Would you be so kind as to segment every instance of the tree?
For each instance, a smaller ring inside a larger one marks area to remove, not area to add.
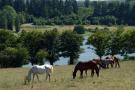
[[[97,54],[100,58],[101,59],[104,54],[105,56],[106,52],[107,46],[106,48],[109,38],[109,33],[107,32],[97,32],[93,34],[88,38],[88,43],[93,45],[96,49],[95,49]]]
[[[26,5],[24,0],[15,0],[14,3],[14,7],[17,12],[22,12],[26,10],[26,6],[24,5]],[[27,1],[29,0],[25,0]]]
[[[80,47],[80,46],[82,42],[82,37],[79,35],[71,31],[67,31],[63,32],[60,38],[61,42],[60,47],[60,51],[62,52],[61,56],[68,57],[70,58],[69,63],[70,64],[74,64],[74,60],[78,58],[79,57]]]
[[[59,56],[59,42],[60,44],[59,39],[59,34],[57,30],[58,29],[55,29],[51,31],[46,31],[43,35],[43,47],[48,53],[47,59],[48,59],[51,65],[53,65],[54,62],[58,60]]]
[[[23,65],[24,64],[28,63],[28,59],[29,55],[27,49],[23,48],[16,48],[6,47],[8,48],[4,48],[6,49],[0,52],[0,65],[2,68],[13,67],[19,67]]]
[[[75,26],[73,31],[79,34],[84,34],[85,32],[85,28],[82,26]]]
[[[19,14],[16,18],[15,23],[15,28],[16,32],[19,32],[20,30],[20,23],[21,25],[20,20]]]
[[[3,13],[5,20],[5,27],[7,24],[7,28],[10,30],[13,30],[13,28],[16,16],[16,12],[13,7],[9,6],[4,6],[3,9],[2,13]]]
[[[90,3],[90,1],[89,0],[85,0],[84,3],[84,5],[87,9],[89,7]]]
[[[123,52],[121,52],[122,48],[122,42],[123,44],[121,37],[121,32],[122,34],[123,30],[113,30],[115,31],[111,31],[110,37],[107,39],[109,39],[107,48],[107,52],[112,55],[118,54]]]
[[[88,8],[80,7],[78,11],[78,15],[82,20],[84,20],[82,19],[87,20],[87,18],[93,15],[93,9],[92,8]]]
[[[135,30],[134,29],[132,30],[126,30],[122,32],[120,36],[122,40],[122,48],[123,46],[122,50],[124,51],[124,54],[130,53],[134,53],[135,51],[135,42],[134,44],[135,40]]]
[[[17,38],[14,33],[10,32],[6,30],[0,30],[0,51],[4,50],[6,47],[16,47],[17,43]]]
[[[36,54],[36,57],[38,64],[43,65],[45,61],[43,60],[47,58],[48,54],[49,53],[43,50],[39,50]]]
[[[43,46],[42,41],[42,36],[43,36],[41,32],[34,32],[36,31],[30,32],[24,32],[26,31],[22,32],[21,37],[20,35],[20,40],[24,48],[25,46],[28,50],[30,55],[30,61],[32,64],[33,66],[34,63],[38,63],[36,59],[36,53],[43,47],[42,44]]]

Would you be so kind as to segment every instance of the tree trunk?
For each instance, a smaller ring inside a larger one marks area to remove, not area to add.
[[[73,57],[70,57],[69,65],[73,65],[74,64],[74,60]]]
[[[50,59],[50,64],[53,65],[55,63],[51,60]]]

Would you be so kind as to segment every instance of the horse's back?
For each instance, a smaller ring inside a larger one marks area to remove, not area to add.
[[[40,74],[45,73],[45,66],[43,65],[39,66],[41,65],[34,65],[31,69],[33,73],[39,73]]]

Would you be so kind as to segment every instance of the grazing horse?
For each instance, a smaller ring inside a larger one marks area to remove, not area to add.
[[[119,59],[114,56],[112,57],[115,65],[115,69],[117,66],[120,68]]]
[[[87,71],[87,70],[91,69],[91,75],[93,78],[94,74],[94,69],[96,72],[98,78],[99,76],[99,69],[96,62],[94,61],[90,61],[86,62],[77,62],[79,63],[75,66],[73,74],[73,79],[75,79],[77,71],[79,70],[80,72],[80,77],[83,78],[83,71]]]
[[[46,72],[46,81],[49,75],[49,82],[50,80],[50,76],[52,72],[53,74],[53,66],[51,65],[46,64],[44,65],[40,65],[42,66],[36,65],[35,65],[29,70],[28,74],[25,78],[25,85],[27,81],[29,83],[31,80],[33,74],[32,85],[33,88],[33,83],[35,75],[37,76],[38,82],[39,80],[38,74],[45,74]]]
[[[108,67],[109,69],[109,65],[111,65],[111,67],[113,67],[114,61],[112,58],[108,57],[106,57],[103,61],[102,59],[102,63],[105,63],[107,69]]]

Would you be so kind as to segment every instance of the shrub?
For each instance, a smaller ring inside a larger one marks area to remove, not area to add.
[[[84,27],[79,25],[80,26],[75,26],[73,31],[78,33],[79,34],[84,34],[85,32],[85,28]]]

